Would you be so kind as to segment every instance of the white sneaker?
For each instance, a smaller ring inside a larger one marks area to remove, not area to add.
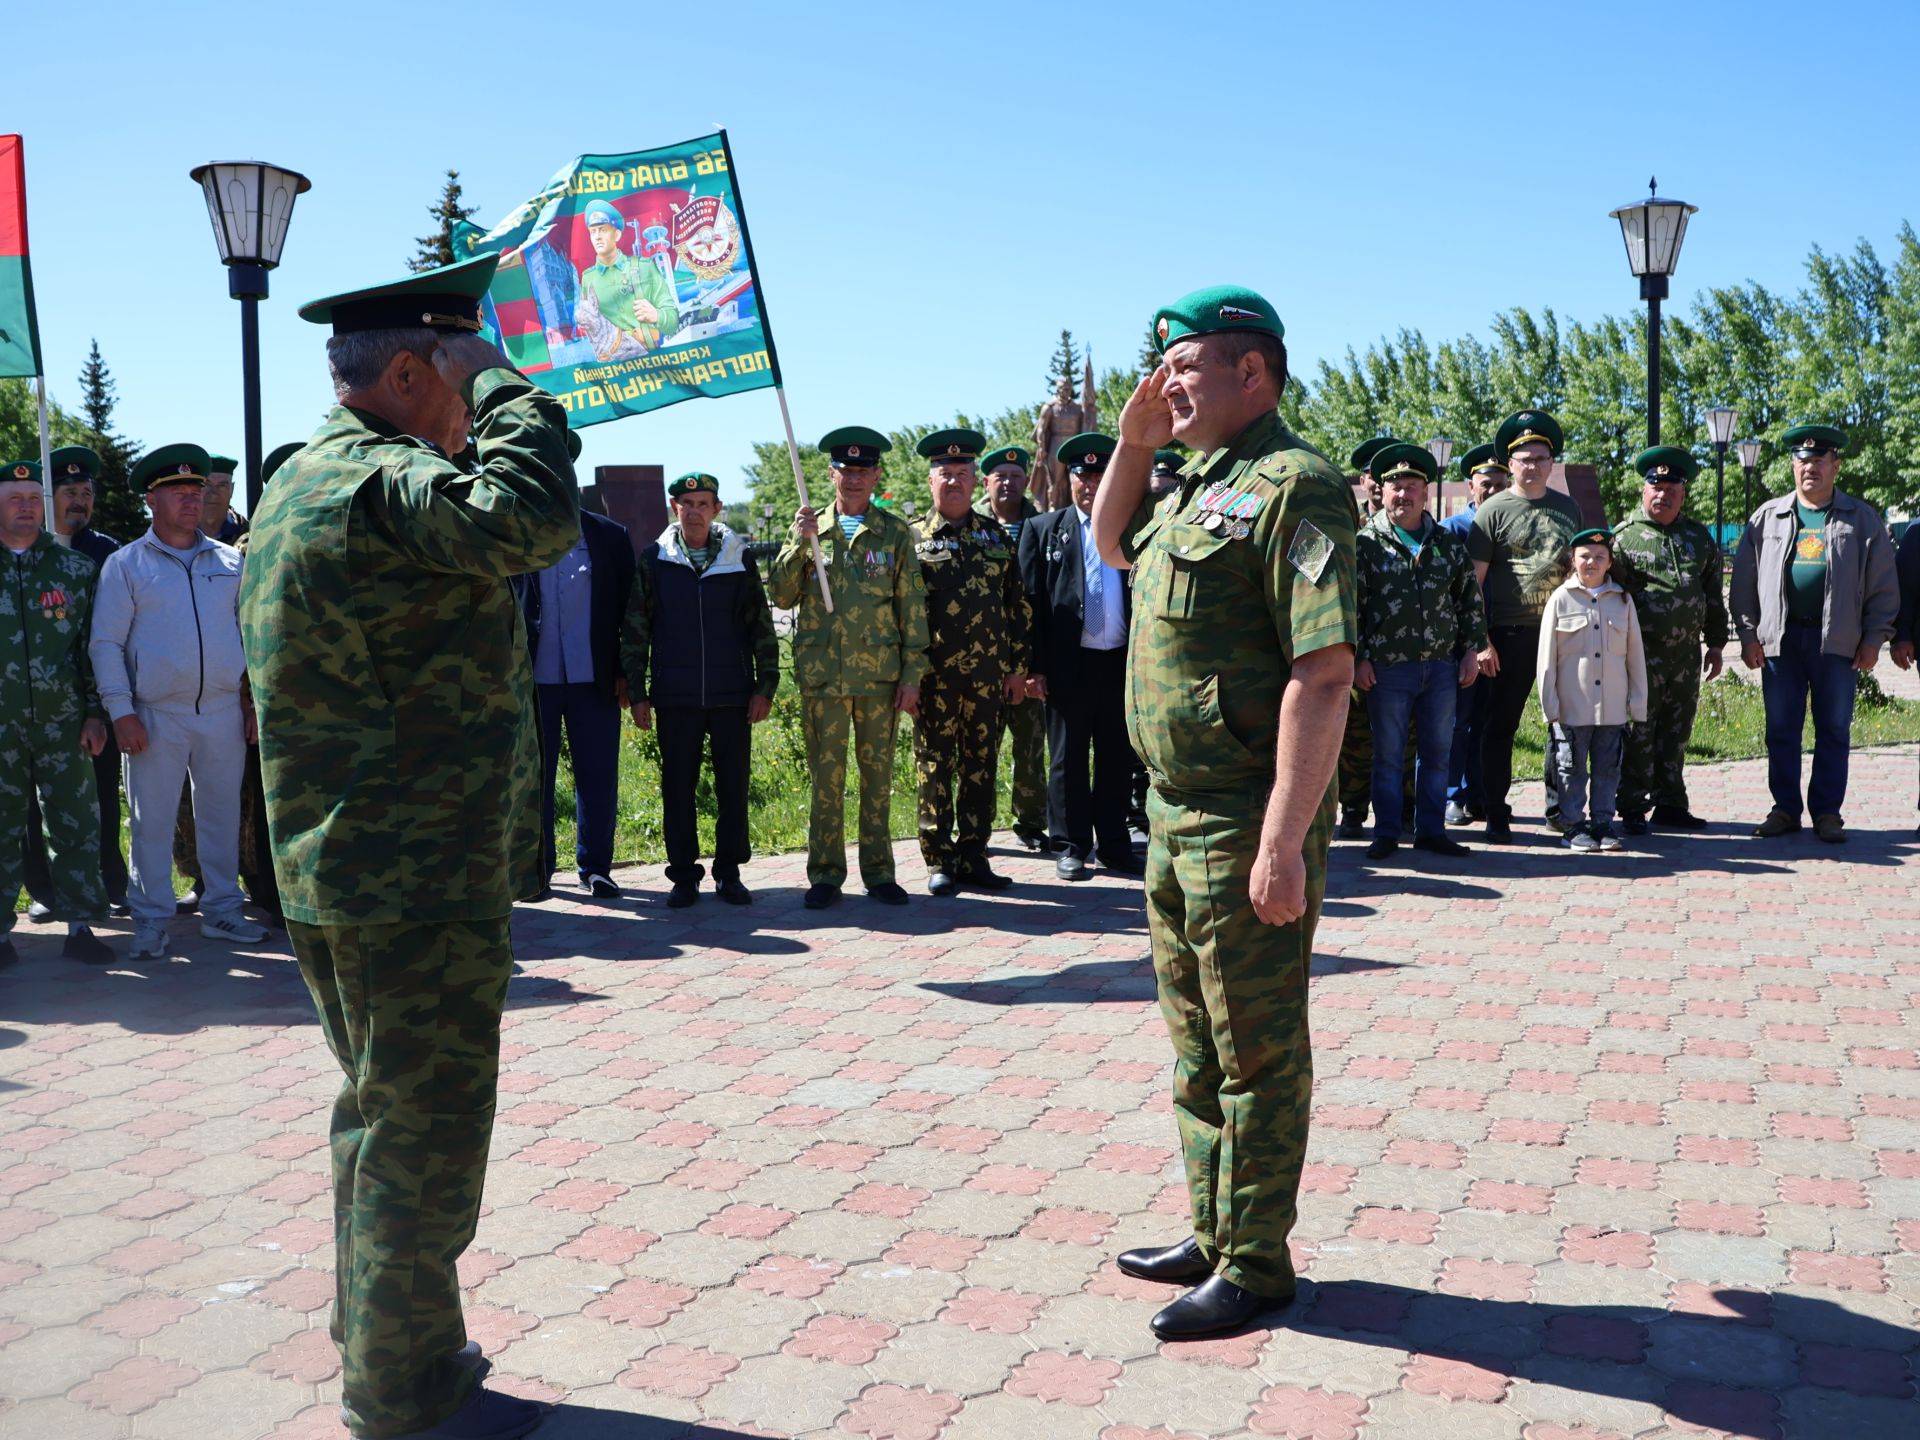
[[[224,940],[240,944],[257,944],[267,939],[267,930],[239,915],[226,916],[203,916],[200,929],[203,938]]]
[[[129,960],[158,959],[164,958],[167,952],[168,936],[163,926],[147,923],[141,923],[136,925],[131,941],[128,956]]]

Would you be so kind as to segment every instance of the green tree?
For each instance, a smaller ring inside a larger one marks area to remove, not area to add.
[[[1070,330],[1063,328],[1058,346],[1051,359],[1046,381],[1047,390],[1050,395],[1064,378],[1071,392],[1077,396],[1080,387],[1082,359],[1073,341]]]
[[[455,224],[469,221],[477,208],[462,203],[462,190],[457,169],[448,169],[439,200],[429,208],[429,214],[435,223],[435,230],[427,236],[416,238],[417,252],[407,263],[411,271],[418,272],[453,263],[456,258],[452,243]]]
[[[117,432],[113,418],[117,403],[117,386],[94,338],[80,375],[82,440],[101,457],[101,475],[96,486],[95,527],[125,540],[142,532],[146,525],[144,505],[131,490],[128,477],[138,453],[138,445]]]

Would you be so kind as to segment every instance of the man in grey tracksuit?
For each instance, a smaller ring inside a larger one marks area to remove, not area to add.
[[[210,938],[257,944],[266,933],[244,917],[237,880],[240,789],[253,716],[244,692],[246,663],[236,614],[242,555],[198,531],[208,458],[199,447],[175,444],[150,453],[133,469],[133,484],[144,493],[154,521],[147,533],[110,556],[101,569],[89,649],[102,700],[125,758],[125,779],[131,822],[129,902],[136,925],[130,956],[140,958],[165,954],[167,922],[176,912],[171,872],[171,842],[184,780],[189,777],[203,881],[202,933]]]

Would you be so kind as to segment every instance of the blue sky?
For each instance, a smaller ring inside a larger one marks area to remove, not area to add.
[[[399,274],[449,166],[489,224],[577,153],[634,150],[729,127],[797,429],[805,440],[843,422],[889,426],[1036,401],[1057,331],[1069,326],[1105,364],[1129,359],[1155,306],[1201,284],[1230,281],[1258,287],[1280,308],[1298,369],[1407,325],[1436,340],[1475,330],[1514,303],[1585,318],[1638,305],[1611,210],[1659,175],[1662,191],[1699,205],[1674,285],[1676,309],[1699,287],[1751,279],[1795,289],[1809,245],[1845,250],[1863,236],[1886,254],[1903,219],[1920,220],[1920,124],[1909,95],[1920,8],[1904,3],[1681,3],[1653,12],[1595,4],[1255,4],[874,6],[546,7],[479,0],[454,8],[111,3],[32,7],[8,18],[14,68],[0,125],[25,134],[35,284],[53,394],[71,405],[88,341],[96,336],[120,384],[122,429],[145,442],[240,446],[239,306],[229,300],[192,166],[211,159],[263,158],[310,175],[263,318],[265,445],[306,436],[329,402],[319,331],[294,315],[303,300]],[[772,393],[684,405],[586,430],[585,461],[709,469],[734,486],[752,441],[780,434]]]

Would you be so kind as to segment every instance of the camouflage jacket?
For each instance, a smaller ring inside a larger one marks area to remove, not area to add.
[[[1276,730],[1282,698],[1296,657],[1358,640],[1355,583],[1356,506],[1348,482],[1320,453],[1286,429],[1277,413],[1257,421],[1231,445],[1190,462],[1178,487],[1162,497],[1146,496],[1124,531],[1122,545],[1134,568],[1126,712],[1133,747],[1158,785],[1176,790],[1266,794],[1274,778]]]
[[[992,688],[1010,674],[1025,674],[1030,664],[1031,609],[1019,575],[1013,542],[998,520],[974,511],[963,522],[948,522],[933,510],[914,525],[918,541],[915,547],[925,590],[930,640],[928,654],[930,674],[943,681]]]
[[[769,565],[767,588],[773,606],[796,610],[792,650],[795,682],[803,693],[845,696],[891,696],[899,685],[918,687],[926,673],[928,636],[922,577],[915,553],[916,534],[906,521],[877,505],[871,506],[849,542],[841,531],[837,505],[820,514],[820,542],[834,601],[833,614],[824,609],[807,542],[792,536]]]
[[[507,578],[558,562],[579,537],[578,503],[561,406],[512,370],[492,367],[468,382],[480,469],[465,472],[437,449],[362,411],[336,406],[313,437],[276,475],[254,518],[240,605],[250,684],[256,700],[269,827],[284,913],[303,923],[350,925],[505,917],[524,872],[525,808],[537,803],[538,755],[524,637]]]
[[[79,727],[86,718],[104,718],[88,657],[87,640],[98,575],[97,564],[81,551],[57,544],[44,529],[24,554],[0,553],[0,730],[25,725],[33,745],[79,745]]]
[[[1658,524],[1641,512],[1621,524],[1614,532],[1612,575],[1633,598],[1645,640],[1649,645],[1691,643],[1718,649],[1729,639],[1728,615],[1723,597],[1721,553],[1706,525],[1682,516],[1666,527]]]
[[[1452,659],[1486,647],[1485,613],[1477,579],[1463,539],[1427,519],[1425,540],[1417,557],[1408,550],[1383,509],[1369,518],[1357,535],[1357,576],[1360,638],[1355,657],[1378,666],[1418,660]]]

